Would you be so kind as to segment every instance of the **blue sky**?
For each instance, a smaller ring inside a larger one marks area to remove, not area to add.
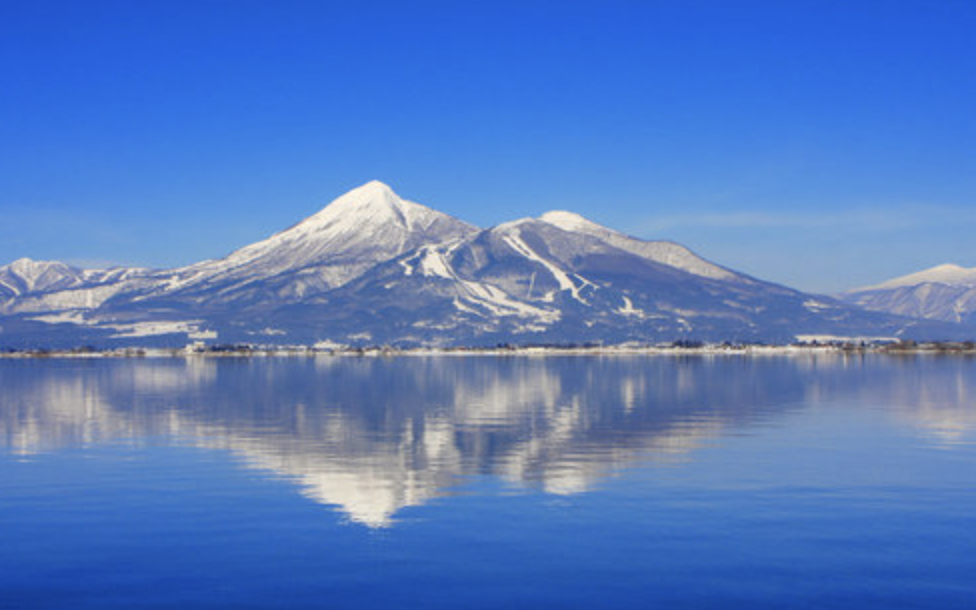
[[[945,262],[976,265],[976,1],[820,1],[464,2],[45,1],[2,1],[0,9],[0,263],[24,256],[89,264],[118,263],[168,267],[218,256],[293,224],[352,187],[379,178],[404,196],[483,226],[565,208],[641,237],[677,240],[712,260],[761,277],[809,290],[832,291],[877,281]]]

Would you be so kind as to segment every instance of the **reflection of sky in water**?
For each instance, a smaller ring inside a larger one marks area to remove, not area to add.
[[[884,423],[902,428],[925,443],[949,450],[973,443],[976,426],[976,360],[960,358],[868,358],[821,354],[784,357],[465,357],[226,359],[0,361],[0,441],[10,453],[22,455],[114,441],[179,443],[232,452],[249,467],[295,482],[308,498],[343,510],[352,520],[375,527],[387,526],[401,508],[424,504],[458,486],[460,478],[488,474],[514,484],[562,495],[584,492],[631,466],[657,464],[687,469],[695,465],[696,451],[801,417],[807,430],[817,430],[819,413],[845,405],[854,423],[879,412]]]

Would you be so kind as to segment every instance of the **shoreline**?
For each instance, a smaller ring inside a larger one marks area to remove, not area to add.
[[[833,354],[927,355],[951,355],[976,356],[976,345],[972,342],[868,345],[839,344],[833,345],[706,345],[693,347],[681,346],[591,346],[581,347],[537,346],[481,348],[461,347],[439,348],[403,348],[381,347],[327,349],[299,346],[270,346],[266,347],[216,346],[209,348],[124,348],[100,350],[88,349],[63,349],[12,350],[0,352],[0,359],[51,359],[136,358],[236,358],[359,357],[401,357],[488,356],[497,357],[512,356],[531,357],[562,356],[771,356]]]

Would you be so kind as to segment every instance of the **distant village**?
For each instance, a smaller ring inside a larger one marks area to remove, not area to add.
[[[729,342],[715,343],[687,340],[656,344],[625,343],[616,345],[584,344],[540,344],[444,347],[350,346],[331,344],[309,346],[295,345],[209,344],[203,341],[194,341],[181,348],[122,347],[102,349],[86,346],[69,349],[0,349],[0,358],[87,358],[106,357],[121,358],[162,357],[222,357],[369,356],[387,356],[492,355],[502,356],[526,355],[758,355],[819,353],[884,354],[900,355],[911,354],[953,354],[976,355],[976,341],[945,341],[917,342],[912,340],[827,338],[800,341],[788,344],[742,343]]]

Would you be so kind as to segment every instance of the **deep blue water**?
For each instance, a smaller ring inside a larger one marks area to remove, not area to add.
[[[976,603],[976,359],[821,355],[771,357],[484,357],[0,360],[0,608],[966,608]]]

